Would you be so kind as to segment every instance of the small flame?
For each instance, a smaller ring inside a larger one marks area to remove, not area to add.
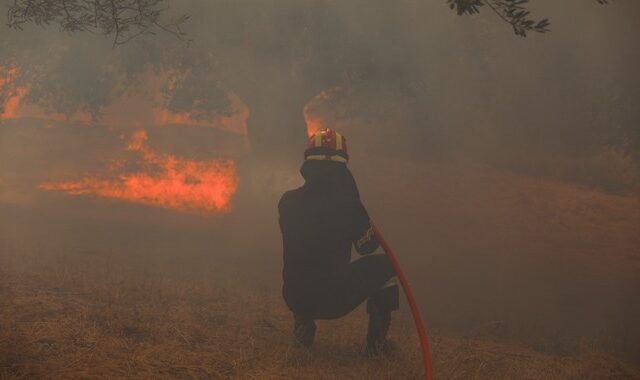
[[[23,97],[28,93],[27,89],[23,87],[16,87],[14,82],[18,74],[18,69],[14,67],[5,68],[0,65],[0,94],[5,94],[6,98],[0,109],[0,120],[16,118],[18,115],[17,110]]]
[[[62,191],[72,195],[91,195],[183,211],[199,211],[207,213],[224,213],[230,211],[230,201],[237,188],[238,179],[234,160],[211,160],[201,161],[178,158],[172,155],[160,155],[147,146],[148,135],[143,131],[136,131],[127,145],[127,151],[139,152],[142,154],[143,162],[149,169],[155,169],[155,171],[118,174],[115,179],[104,179],[90,176],[77,181],[53,183],[43,183],[39,187],[45,190]],[[118,171],[123,168],[124,162],[116,160],[111,162],[111,171]]]
[[[158,108],[159,98],[145,97],[136,94],[159,94],[162,85],[167,80],[167,75],[149,73],[144,75],[143,79],[135,90],[113,98],[112,102],[101,110],[100,124],[122,128],[138,128],[149,125],[161,126],[172,125],[181,125],[220,129],[247,137],[247,122],[249,114],[249,110],[245,103],[235,94],[231,92],[228,95],[230,103],[230,111],[228,115],[215,116],[207,119],[193,118],[193,112],[174,113],[164,108]],[[14,82],[20,70],[15,67],[4,68],[0,65],[0,120],[27,117],[37,118],[47,120],[46,128],[53,128],[57,122],[78,122],[84,124],[93,124],[97,123],[88,113],[80,111],[70,115],[65,115],[48,112],[36,104],[23,104],[22,100],[29,91],[29,87],[17,87]]]
[[[227,116],[220,116],[207,120],[202,120],[194,118],[191,112],[174,113],[164,108],[159,109],[157,108],[153,109],[154,121],[156,125],[189,125],[199,127],[211,127],[220,129],[246,136],[248,135],[246,124],[249,116],[249,109],[236,94],[230,92],[229,97],[231,104],[231,114]]]
[[[319,130],[323,128],[323,124],[321,120],[318,118],[312,117],[307,111],[307,106],[305,106],[304,111],[304,116],[307,129],[307,133],[310,138],[313,135]]]
[[[312,98],[304,107],[303,112],[304,117],[307,128],[307,132],[309,137],[319,130],[332,123],[326,121],[325,118],[321,117],[323,107],[326,108],[330,100],[335,97],[336,94],[343,90],[341,87],[334,87],[322,91]]]

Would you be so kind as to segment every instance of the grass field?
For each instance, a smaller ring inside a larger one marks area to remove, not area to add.
[[[276,177],[269,192],[258,186],[262,199],[245,182],[231,215],[210,218],[106,200],[37,192],[37,175],[17,187],[5,186],[0,209],[0,379],[65,378],[409,379],[421,378],[419,347],[406,304],[394,319],[391,335],[400,348],[391,358],[371,360],[362,356],[367,313],[361,308],[339,321],[320,321],[317,342],[311,350],[298,349],[291,341],[291,318],[280,296],[281,251],[275,207],[280,192],[300,181],[295,171],[287,170],[280,183]],[[435,379],[640,379],[640,304],[636,301],[640,287],[640,197],[622,196],[564,183],[526,177],[486,167],[412,162],[372,157],[352,164],[368,210],[400,257],[420,305],[430,335]]]
[[[166,267],[164,271],[146,272],[129,266],[126,258],[113,258],[109,265],[86,254],[68,253],[35,256],[16,252],[3,252],[0,285],[0,379],[71,378],[294,379],[416,379],[422,377],[418,344],[411,321],[405,310],[398,315],[390,334],[399,345],[399,350],[389,359],[367,359],[361,353],[366,317],[362,308],[340,321],[320,322],[316,344],[311,350],[298,348],[291,342],[289,314],[278,295],[271,291],[237,287],[229,289],[233,275],[227,274],[216,278],[216,273],[187,280]],[[436,379],[640,379],[639,370],[589,346],[571,355],[544,354],[523,346],[432,332],[430,336]]]

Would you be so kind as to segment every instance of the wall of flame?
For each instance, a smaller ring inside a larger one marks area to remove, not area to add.
[[[181,211],[205,213],[228,213],[231,209],[231,201],[237,189],[238,179],[235,160],[229,159],[211,159],[199,160],[183,158],[170,154],[162,154],[148,147],[148,134],[139,128],[146,126],[156,127],[186,125],[193,127],[215,128],[246,136],[246,126],[249,110],[235,94],[229,94],[233,113],[211,120],[194,120],[189,112],[177,114],[154,106],[157,102],[134,95],[126,95],[116,98],[104,112],[104,116],[98,123],[85,114],[68,115],[48,114],[35,104],[24,104],[23,100],[30,88],[16,85],[20,69],[13,67],[0,67],[0,121],[23,118],[33,118],[44,119],[48,128],[54,128],[57,123],[74,122],[87,125],[98,124],[117,129],[136,129],[126,147],[127,151],[139,153],[136,162],[128,163],[115,159],[102,171],[76,180],[60,182],[45,182],[38,185],[41,190],[57,191],[76,196],[93,196]],[[158,87],[161,78],[147,78],[146,87]],[[125,172],[124,167],[138,167],[137,171]],[[148,91],[145,93],[157,93],[157,91]]]
[[[231,211],[230,202],[237,189],[238,181],[235,160],[196,160],[184,159],[168,154],[159,154],[147,146],[148,135],[143,131],[136,131],[131,138],[126,149],[140,154],[140,162],[136,163],[144,169],[130,173],[122,172],[124,165],[122,161],[114,160],[103,175],[92,175],[74,181],[41,183],[39,187],[44,190],[59,191],[72,195],[84,195],[101,197],[183,211],[189,211],[205,213],[225,213]]]
[[[74,196],[92,196],[182,211],[209,213],[228,213],[231,209],[230,204],[238,184],[238,178],[235,160],[228,159],[194,160],[157,152],[147,145],[149,135],[141,128],[184,125],[192,127],[215,128],[247,137],[248,108],[236,94],[229,94],[232,112],[212,120],[201,120],[193,118],[191,112],[175,113],[156,105],[160,102],[134,95],[138,93],[158,93],[164,77],[160,75],[146,75],[142,85],[147,91],[133,91],[115,98],[110,105],[103,110],[103,115],[99,121],[93,120],[90,115],[79,113],[72,115],[49,114],[36,105],[23,102],[24,97],[28,94],[29,88],[16,85],[20,69],[14,67],[6,68],[0,67],[0,94],[4,95],[0,116],[0,121],[9,119],[30,118],[44,119],[48,128],[53,128],[60,123],[72,122],[87,125],[101,124],[111,129],[135,130],[125,150],[139,153],[139,160],[134,164],[140,169],[134,172],[125,172],[124,167],[131,167],[121,160],[113,159],[108,166],[100,172],[75,180],[59,182],[45,182],[38,185],[41,190],[62,192]],[[303,111],[309,135],[331,123],[323,118],[321,108],[339,89],[331,88],[319,93],[305,106]]]

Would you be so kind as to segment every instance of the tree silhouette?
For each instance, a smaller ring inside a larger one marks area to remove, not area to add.
[[[460,15],[468,14],[470,15],[478,13],[482,7],[486,5],[489,8],[501,19],[505,22],[511,25],[515,34],[524,37],[531,31],[541,33],[548,31],[549,23],[547,18],[537,21],[530,18],[530,12],[526,7],[528,0],[446,0],[450,7]]]
[[[186,38],[181,28],[189,18],[185,15],[178,15],[168,21],[160,21],[170,10],[168,0],[15,0],[8,10],[8,26],[19,29],[27,24],[45,25],[58,24],[62,31],[83,31],[111,36],[116,46],[136,39],[136,48],[118,50],[114,55],[116,62],[103,62],[103,67],[118,67],[123,73],[95,72],[96,76],[113,78],[112,87],[119,86],[116,77],[125,77],[133,81],[143,67],[151,67],[175,73],[174,84],[165,94],[166,105],[174,112],[194,111],[202,118],[228,111],[225,93],[231,91],[240,96],[250,109],[249,136],[255,152],[290,158],[299,156],[298,146],[289,142],[303,140],[306,131],[302,108],[320,91],[339,87],[348,93],[375,93],[378,89],[417,101],[408,105],[423,113],[425,84],[421,82],[414,56],[421,44],[395,32],[406,24],[405,16],[388,11],[407,4],[372,4],[368,1],[353,1],[339,5],[362,13],[364,18],[375,18],[376,26],[361,34],[350,34],[339,14],[332,13],[329,3],[320,1],[263,2],[242,2],[222,0],[192,4],[191,14],[206,14],[206,23],[190,23],[189,37],[193,38],[188,48],[181,44],[168,44],[159,36],[148,36],[159,31]],[[527,8],[528,0],[446,0],[446,4],[460,15],[473,15],[487,8],[510,25],[517,36],[526,36],[528,32],[547,32],[549,25],[547,19],[533,21]],[[64,112],[72,112],[74,107],[99,114],[99,109],[109,102],[108,96],[89,100],[83,91],[75,97],[68,96],[64,103]],[[40,75],[40,100],[51,102],[48,107],[57,110],[64,87],[55,76],[48,80],[56,82],[46,87],[47,79]],[[361,104],[366,114],[378,113],[375,103]],[[108,79],[101,82],[107,93],[110,85]],[[72,56],[66,65],[73,66],[76,59]],[[379,46],[390,47],[382,51]]]
[[[160,22],[160,16],[169,9],[169,0],[15,0],[8,10],[8,27],[21,28],[24,24],[49,25],[57,22],[60,30],[68,32],[85,31],[113,36],[114,45],[123,44],[143,34],[153,34],[158,29],[181,37],[185,37],[181,27],[188,19],[187,15],[179,15],[165,23]],[[537,21],[530,19],[530,13],[526,7],[529,0],[446,0],[450,7],[460,15],[479,13],[482,6],[487,6],[504,21],[511,25],[517,35],[524,36],[530,31],[542,33],[548,31],[548,18]],[[608,0],[596,0],[604,5]]]
[[[172,34],[179,38],[185,36],[180,27],[188,20],[188,15],[180,15],[167,22],[161,22],[161,16],[170,9],[168,0],[14,0],[13,4],[9,6],[7,26],[21,30],[24,24],[32,23],[41,26],[57,23],[61,32],[74,32],[81,31],[102,34],[112,36],[114,45],[119,45],[127,42],[143,34],[153,34],[158,30]]]

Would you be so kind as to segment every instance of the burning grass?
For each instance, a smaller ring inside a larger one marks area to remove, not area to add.
[[[112,162],[111,169],[117,174],[115,179],[105,179],[91,176],[75,181],[56,183],[42,183],[40,189],[62,191],[72,195],[91,195],[185,211],[197,211],[207,213],[228,212],[231,198],[236,191],[238,179],[234,160],[212,160],[202,161],[183,159],[170,155],[160,155],[147,146],[147,134],[143,131],[137,131],[127,146],[127,150],[141,153],[146,171],[121,174],[117,172],[123,164],[117,161]]]
[[[156,273],[136,269],[125,260],[108,264],[96,256],[64,253],[48,259],[21,253],[20,257],[6,250],[0,253],[3,264],[0,270],[0,379],[32,378],[235,378],[250,379],[301,378],[402,379],[421,378],[418,347],[408,315],[400,315],[392,330],[392,337],[400,343],[400,349],[392,359],[367,360],[360,354],[365,325],[364,310],[359,310],[343,320],[320,323],[317,344],[309,351],[294,347],[290,337],[290,316],[276,292],[233,286],[239,281],[219,278],[179,278],[168,272]],[[435,379],[486,379],[509,378],[534,379],[630,379],[640,377],[640,372],[606,355],[588,352],[575,356],[556,356],[539,353],[523,347],[436,334],[431,336],[434,355]]]

